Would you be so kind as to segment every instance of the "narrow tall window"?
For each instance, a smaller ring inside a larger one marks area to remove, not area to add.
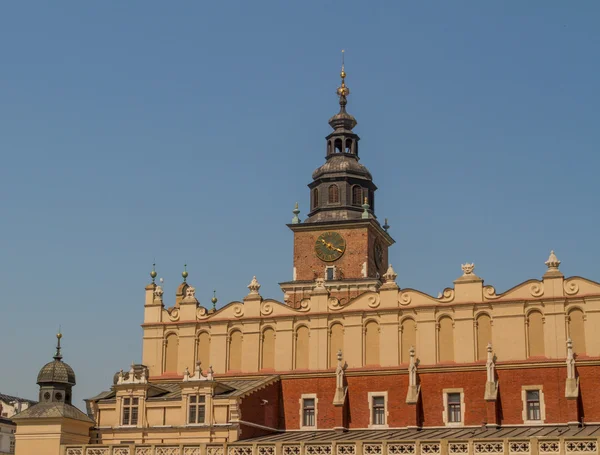
[[[352,204],[356,206],[360,206],[362,205],[363,197],[363,193],[362,188],[358,185],[354,185],[352,188]]]
[[[326,280],[334,280],[335,278],[335,266],[330,266],[326,267]]]
[[[526,408],[527,420],[535,421],[536,420],[541,420],[540,395],[539,390],[527,390],[526,393]]]
[[[448,422],[453,423],[461,423],[461,393],[448,393],[447,397],[448,407]]]
[[[319,205],[319,192],[317,188],[314,188],[312,191],[312,205],[313,209],[318,207]]]
[[[123,404],[122,425],[125,426],[137,425],[138,421],[138,414],[139,398],[123,398]]]
[[[302,425],[305,427],[315,427],[315,398],[304,398],[303,400],[302,421],[303,419]]]
[[[385,418],[385,396],[372,396],[372,425],[386,425]]]
[[[331,203],[339,203],[339,189],[337,185],[334,184],[329,186],[328,191],[328,202]]]
[[[189,398],[188,424],[201,424],[205,423],[205,395],[191,395]]]

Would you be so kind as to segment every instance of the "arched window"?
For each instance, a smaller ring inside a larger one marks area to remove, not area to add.
[[[528,331],[527,329],[528,339],[528,353],[529,357],[536,357],[545,356],[543,317],[542,313],[535,311],[531,311],[528,316],[527,321]]]
[[[342,140],[338,138],[334,142],[334,148],[335,153],[341,153],[342,151],[342,144],[343,146]]]
[[[449,317],[442,317],[439,321],[438,346],[439,358],[439,362],[454,362],[454,347],[453,324],[453,320]]]
[[[356,206],[360,206],[362,205],[363,197],[363,193],[362,189],[359,185],[356,185],[352,186],[352,204]]]
[[[318,207],[319,203],[319,192],[317,188],[314,188],[312,191],[312,205],[313,209]]]
[[[305,326],[301,326],[296,330],[295,363],[295,369],[301,370],[304,369],[308,369],[309,365],[309,329]]]
[[[328,141],[327,144],[327,155],[328,155],[332,154],[333,150],[332,151],[333,145],[331,141]]]
[[[274,369],[275,351],[275,332],[272,328],[268,328],[263,331],[262,336],[262,360],[261,369]]]
[[[411,346],[416,348],[416,322],[412,319],[405,319],[401,325],[401,364],[408,364],[410,359],[410,350]]]
[[[339,189],[337,185],[333,184],[329,186],[328,191],[328,202],[331,203],[339,203]]]
[[[337,366],[337,354],[339,350],[343,351],[344,347],[344,342],[343,338],[344,334],[344,330],[342,324],[336,323],[331,326],[330,333],[329,345],[330,353],[329,367],[332,368]]]
[[[210,365],[210,336],[207,332],[203,332],[199,334],[197,341],[197,350],[196,348],[197,356],[197,361],[201,361],[201,366],[206,370]]]
[[[365,326],[365,365],[379,365],[380,361],[380,343],[379,324],[374,321],[369,321]]]
[[[491,343],[491,320],[488,314],[483,313],[478,316],[476,320],[477,332],[477,360],[487,360],[487,347],[488,343]]]
[[[242,334],[238,329],[230,333],[229,350],[229,360],[228,371],[241,371],[242,367]]]
[[[178,363],[178,337],[175,333],[171,333],[166,337],[165,356],[165,365],[164,372],[173,373],[177,373]]]
[[[345,153],[350,154],[352,153],[352,140],[350,139],[346,139],[345,149]]]
[[[568,326],[569,332],[568,336],[571,338],[573,345],[573,349],[576,354],[585,354],[586,352],[585,336],[584,317],[584,313],[579,309],[574,309],[568,313]]]

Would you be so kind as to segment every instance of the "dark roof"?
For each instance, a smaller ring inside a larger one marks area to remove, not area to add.
[[[9,425],[16,426],[16,425],[11,419],[3,417],[0,416],[0,423],[7,425]]]
[[[318,431],[295,431],[283,432],[242,441],[241,442],[312,442],[351,441],[358,440],[375,442],[385,440],[409,441],[414,440],[434,440],[497,439],[512,438],[512,439],[537,437],[541,438],[548,437],[552,438],[563,437],[600,437],[600,425],[596,424],[581,427],[565,425],[533,426],[508,426],[499,428],[493,427],[439,428],[408,429],[368,430],[353,430],[342,432],[330,430]]]
[[[37,384],[48,383],[64,383],[72,385],[76,385],[75,374],[72,368],[67,364],[57,359],[56,359],[43,366],[38,375],[37,380]]]
[[[269,384],[279,379],[279,375],[270,375],[266,376],[260,376],[247,379],[227,379],[225,378],[216,380],[217,385],[216,389],[215,398],[242,396],[253,391]],[[149,393],[148,401],[156,401],[172,399],[179,399],[181,396],[181,381],[177,382],[162,382],[154,383],[150,382],[151,390]],[[103,392],[85,401],[105,401],[112,400],[117,393],[113,390]]]
[[[32,419],[53,418],[62,417],[93,423],[93,421],[84,413],[77,408],[67,403],[60,403],[53,402],[49,403],[39,403],[19,413],[11,418],[15,421]]]
[[[31,400],[27,399],[8,395],[0,393],[0,401],[2,401],[6,403],[19,402],[29,403],[31,405],[35,404],[38,402]]]

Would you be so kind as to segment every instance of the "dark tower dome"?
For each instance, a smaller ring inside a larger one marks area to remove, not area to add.
[[[72,386],[76,384],[75,374],[72,368],[67,364],[59,360],[55,360],[43,366],[38,375],[36,384],[41,385],[45,383],[64,383]]]
[[[57,345],[55,354],[52,361],[43,366],[39,372],[37,378],[37,383],[40,387],[39,402],[62,402],[71,404],[71,391],[76,382],[75,374],[71,366],[62,361],[61,349],[60,342],[63,334],[57,333]]]
[[[311,191],[311,198],[310,211],[305,222],[311,223],[362,219],[365,212],[365,204],[369,204],[368,211],[369,217],[374,218],[374,194],[377,188],[373,182],[371,173],[365,166],[359,163],[359,154],[358,143],[361,138],[352,130],[357,124],[356,119],[346,111],[347,97],[351,92],[345,83],[346,73],[342,64],[341,77],[341,84],[337,91],[340,108],[339,112],[329,119],[329,124],[334,131],[326,137],[326,162],[312,173],[313,181],[308,185]]]

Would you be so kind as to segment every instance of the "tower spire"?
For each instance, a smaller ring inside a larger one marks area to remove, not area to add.
[[[62,359],[60,341],[62,337],[61,331],[59,327],[59,330],[56,336],[57,340],[57,343],[56,352],[53,358],[58,361],[61,361]]]
[[[345,69],[345,64],[344,57],[346,51],[342,50],[342,63],[340,75],[341,79],[341,85],[337,89],[337,93],[339,97],[340,113],[345,113],[345,107],[347,103],[347,97],[350,93],[349,89],[345,83],[346,74]]]

